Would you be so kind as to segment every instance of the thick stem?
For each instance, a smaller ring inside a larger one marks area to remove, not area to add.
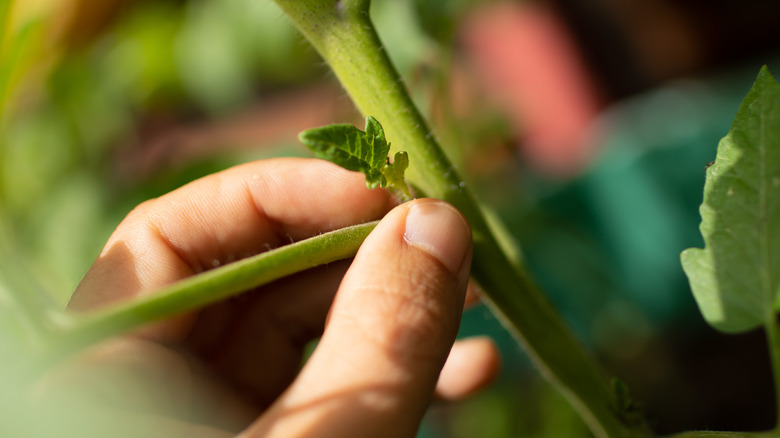
[[[501,245],[480,206],[465,187],[410,98],[398,74],[386,54],[369,18],[367,1],[307,0],[275,0],[313,45],[330,66],[361,112],[374,117],[382,123],[394,148],[408,151],[410,157],[409,180],[429,196],[446,200],[459,208],[470,221],[474,234],[474,251],[473,276],[483,288],[493,309],[506,326],[522,343],[543,374],[569,399],[596,435],[602,437],[646,436],[650,434],[646,424],[629,425],[623,422],[615,408],[614,398],[605,373],[563,323],[559,315],[532,283],[524,271]]]
[[[378,222],[370,222],[333,231],[288,245],[182,280],[156,292],[91,314],[75,315],[64,321],[43,350],[38,365],[45,367],[93,344],[148,323],[191,311],[289,275],[320,265],[354,256],[362,243]]]

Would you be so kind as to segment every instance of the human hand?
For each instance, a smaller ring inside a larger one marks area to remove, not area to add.
[[[276,159],[246,164],[202,179],[136,208],[119,226],[73,296],[68,308],[79,313],[154,291],[179,279],[265,250],[340,227],[384,217],[352,261],[334,263],[274,283],[195,312],[155,324],[99,348],[81,360],[91,370],[122,369],[123,390],[93,391],[109,404],[127,408],[165,430],[163,436],[229,436],[221,431],[242,432],[242,437],[277,436],[414,436],[435,389],[442,398],[459,398],[485,385],[497,373],[497,350],[486,340],[465,341],[451,350],[464,304],[471,256],[471,234],[465,219],[452,207],[440,201],[421,199],[395,207],[385,191],[366,189],[361,176],[320,160]],[[322,334],[320,342],[303,369],[299,370],[305,345]],[[98,386],[94,373],[81,373],[80,383],[93,388]]]

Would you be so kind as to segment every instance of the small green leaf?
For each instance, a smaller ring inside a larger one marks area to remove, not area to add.
[[[389,145],[385,140],[383,129],[375,119],[369,116],[366,122],[367,132],[362,131],[350,124],[335,124],[303,131],[299,136],[300,141],[312,150],[317,157],[333,162],[349,170],[363,172],[366,176],[367,187],[373,188],[385,185],[384,178],[380,169],[386,164],[386,158],[389,151]]]
[[[399,152],[395,154],[394,161],[390,164],[388,157],[390,145],[386,140],[384,131],[380,123],[370,115],[366,120],[365,132],[349,124],[335,124],[303,131],[299,136],[300,141],[312,150],[317,157],[333,162],[349,170],[363,172],[366,176],[366,183],[369,188],[383,187],[391,189],[403,202],[413,197],[404,179],[404,173],[409,164],[407,152]]]
[[[378,165],[386,159],[390,147],[386,140],[384,131],[382,126],[373,116],[367,116],[365,124],[365,131],[366,139],[369,143],[371,149],[379,152],[384,151],[384,154],[378,152],[375,163]]]
[[[705,249],[691,248],[682,252],[681,261],[702,314],[711,326],[725,332],[740,332],[773,323],[775,316],[775,306],[780,288],[780,86],[764,66],[740,107],[729,133],[719,142],[717,158],[708,168],[704,190],[704,199],[700,209],[702,220],[700,227],[705,243]]]
[[[404,178],[404,174],[409,164],[408,154],[405,152],[396,152],[393,162],[386,165],[381,170],[387,182],[387,186],[395,189],[396,194],[403,202],[413,198],[407,185]]]

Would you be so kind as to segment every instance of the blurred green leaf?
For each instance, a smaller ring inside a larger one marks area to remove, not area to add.
[[[138,108],[144,108],[150,104],[180,98],[183,92],[176,61],[176,38],[182,25],[182,17],[178,7],[167,2],[145,2],[130,11],[102,43],[107,45],[109,49],[104,52],[99,67],[111,82],[130,97]],[[92,80],[99,79],[94,76],[94,70]]]
[[[316,55],[308,49],[299,33],[273,2],[246,0],[197,0],[188,2],[182,28],[176,38],[176,61],[183,85],[199,104],[212,113],[221,113],[246,103],[254,96],[256,86],[264,81],[285,84],[293,83],[320,71],[315,67]]]
[[[24,312],[24,308],[19,305],[17,297],[5,286],[6,280],[0,276],[0,355],[5,358],[17,358],[23,355],[27,348],[34,343],[35,334],[37,331],[38,322],[33,320]]]
[[[780,288],[780,190],[780,86],[764,66],[740,107],[729,133],[719,144],[717,158],[707,171],[703,202],[700,208],[702,220],[700,229],[705,241],[705,249],[691,248],[682,252],[681,260],[700,310],[709,324],[723,332],[743,332],[774,321],[774,307]]]
[[[420,64],[435,62],[437,54],[435,43],[419,26],[409,24],[418,22],[414,7],[413,1],[407,0],[383,0],[372,2],[371,9],[372,19],[383,42],[383,46],[395,64],[402,76],[406,77],[418,75]]]
[[[412,0],[419,26],[427,34],[440,43],[448,44],[453,40],[459,21],[468,8],[484,0]]]
[[[48,324],[58,311],[54,302],[27,269],[26,260],[18,250],[19,246],[15,241],[16,233],[4,212],[0,210],[0,353],[5,361],[4,368],[9,371],[20,371],[16,368],[23,365],[30,352],[42,344],[44,337],[48,335]]]
[[[62,178],[56,188],[52,188],[50,199],[36,208],[28,225],[31,233],[29,240],[30,249],[30,262],[39,273],[40,283],[49,291],[59,308],[64,308],[78,282],[95,259],[115,225],[110,219],[107,203],[100,176],[83,171],[73,173],[66,178]]]
[[[21,23],[13,23],[12,17],[13,7],[13,0],[0,0],[0,117],[2,117],[19,81],[23,79],[35,58],[40,53],[39,48],[43,31],[42,20],[31,20]]]
[[[252,82],[246,63],[246,58],[242,56],[237,41],[236,20],[232,17],[226,1],[194,1],[187,6],[184,24],[176,42],[176,59],[183,83],[187,89],[201,105],[214,112],[219,112],[246,102],[252,93]]]

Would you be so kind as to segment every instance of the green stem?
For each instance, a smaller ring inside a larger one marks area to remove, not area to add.
[[[429,196],[446,200],[462,211],[470,221],[474,235],[474,260],[472,274],[485,291],[488,301],[498,316],[523,345],[541,371],[574,405],[596,436],[607,437],[648,436],[650,431],[644,423],[629,425],[621,419],[606,374],[565,325],[558,314],[534,285],[523,269],[495,236],[499,235],[486,218],[480,206],[468,191],[411,100],[397,72],[387,56],[369,18],[367,0],[275,0],[330,66],[360,111],[381,121],[394,147],[408,151],[412,159],[406,177]]]
[[[337,230],[294,243],[190,277],[151,294],[94,313],[73,316],[61,322],[60,330],[55,331],[37,363],[41,366],[47,366],[91,345],[145,324],[194,310],[281,278],[313,267],[354,256],[362,243],[378,222],[372,222]]]

